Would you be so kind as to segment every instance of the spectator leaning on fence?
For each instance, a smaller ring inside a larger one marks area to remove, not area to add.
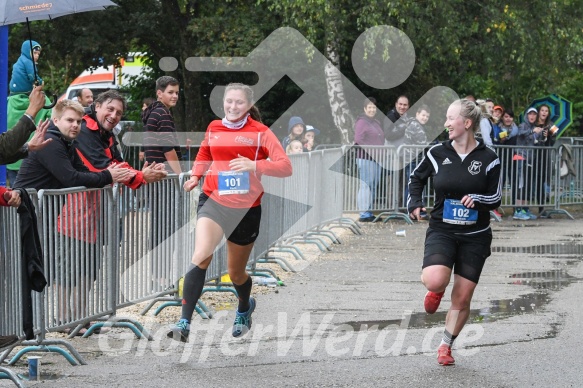
[[[100,172],[90,172],[83,164],[76,152],[75,140],[79,134],[82,117],[84,113],[83,107],[77,101],[63,100],[57,103],[52,112],[52,122],[47,131],[47,138],[52,140],[45,148],[29,154],[23,162],[15,183],[16,188],[53,189],[81,186],[92,188],[104,186],[113,182],[127,182],[134,174],[128,169],[113,165]],[[98,271],[98,263],[89,261],[99,259],[100,255],[94,240],[96,231],[95,218],[89,223],[86,219],[92,215],[92,211],[81,207],[91,207],[95,201],[94,196],[79,194],[81,195],[69,196],[57,222],[57,230],[64,235],[68,244],[77,239],[82,246],[90,248],[80,250],[92,253],[83,257],[84,263],[79,269],[72,268],[72,257],[51,258],[58,261],[56,268],[64,266],[69,278],[59,279],[62,284],[56,285],[59,298],[59,320],[63,323],[70,318],[83,316],[85,307],[83,295],[87,297],[93,282],[88,277],[91,269],[94,281]],[[85,277],[86,290],[77,289],[74,274],[81,270],[80,277]],[[72,294],[77,302],[72,311],[69,304]]]
[[[187,342],[190,330],[190,321],[205,284],[206,271],[213,257],[213,253],[223,237],[227,237],[227,265],[230,278],[237,292],[239,301],[232,332],[233,337],[243,336],[251,327],[252,321],[251,316],[257,303],[251,295],[252,281],[246,270],[248,259],[259,233],[263,187],[260,180],[262,175],[285,177],[292,175],[292,166],[279,141],[270,129],[257,120],[259,116],[253,100],[253,91],[249,86],[237,83],[227,85],[223,99],[224,119],[210,122],[193,166],[190,179],[184,185],[185,191],[190,191],[199,184],[200,177],[205,176],[204,183],[199,201],[195,234],[195,248],[190,265],[184,277],[182,312],[180,321],[174,325],[168,333],[168,337]]]
[[[77,139],[76,151],[86,167],[91,171],[101,171],[114,164],[119,164],[131,170],[134,175],[125,185],[135,190],[145,183],[157,182],[167,176],[164,164],[146,163],[141,171],[135,170],[126,163],[119,151],[113,130],[119,123],[126,109],[126,100],[117,90],[111,90],[99,94],[95,102],[86,109],[82,119],[80,133]]]

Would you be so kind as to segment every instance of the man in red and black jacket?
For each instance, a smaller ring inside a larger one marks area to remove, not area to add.
[[[91,171],[101,171],[107,168],[112,164],[120,164],[134,171],[135,175],[125,184],[132,189],[137,189],[145,183],[157,182],[165,177],[167,173],[163,164],[146,163],[141,171],[132,169],[124,160],[117,146],[117,141],[112,131],[120,120],[127,106],[125,98],[118,92],[114,90],[110,90],[98,95],[97,99],[85,111],[81,125],[81,132],[77,139],[77,152],[86,167]]]

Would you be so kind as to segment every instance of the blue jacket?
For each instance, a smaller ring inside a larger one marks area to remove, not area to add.
[[[25,40],[22,45],[21,50],[21,54],[17,61],[13,66],[12,77],[9,84],[10,92],[13,93],[27,93],[32,91],[35,78],[34,77],[34,71],[36,68],[36,78],[41,85],[43,81],[40,76],[32,58],[31,48],[31,44],[29,40]],[[32,41],[32,47],[42,47],[36,41]]]

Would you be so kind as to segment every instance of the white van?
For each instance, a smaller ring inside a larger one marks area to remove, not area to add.
[[[91,89],[95,98],[98,94],[107,90],[122,88],[128,84],[130,76],[136,76],[141,75],[142,71],[147,67],[144,63],[145,53],[130,53],[125,58],[120,59],[120,66],[115,66],[111,65],[107,67],[102,67],[92,70],[88,69],[82,72],[69,86],[65,94],[59,99],[75,99],[79,90],[86,88]]]

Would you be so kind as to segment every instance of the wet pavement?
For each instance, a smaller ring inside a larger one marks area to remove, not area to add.
[[[213,320],[195,320],[189,344],[175,343],[165,338],[165,325],[150,327],[155,341],[136,340],[128,331],[119,330],[86,339],[73,338],[72,342],[88,361],[89,365],[72,367],[59,355],[43,354],[43,372],[59,379],[25,383],[44,387],[137,386],[145,387],[248,386],[360,386],[383,387],[484,386],[491,387],[583,386],[579,365],[583,355],[583,310],[580,302],[583,290],[583,221],[558,218],[518,222],[507,219],[494,225],[493,253],[487,262],[473,299],[470,318],[454,349],[457,366],[438,367],[435,350],[439,343],[449,302],[450,286],[437,313],[429,316],[423,310],[424,289],[419,280],[426,222],[410,225],[400,221],[362,225],[364,235],[344,235],[342,244],[317,258],[273,293],[258,296],[252,331],[243,338],[235,339],[230,336],[233,311],[217,311]],[[406,237],[396,237],[396,230],[406,230]],[[0,379],[0,386],[11,386],[8,381]]]

